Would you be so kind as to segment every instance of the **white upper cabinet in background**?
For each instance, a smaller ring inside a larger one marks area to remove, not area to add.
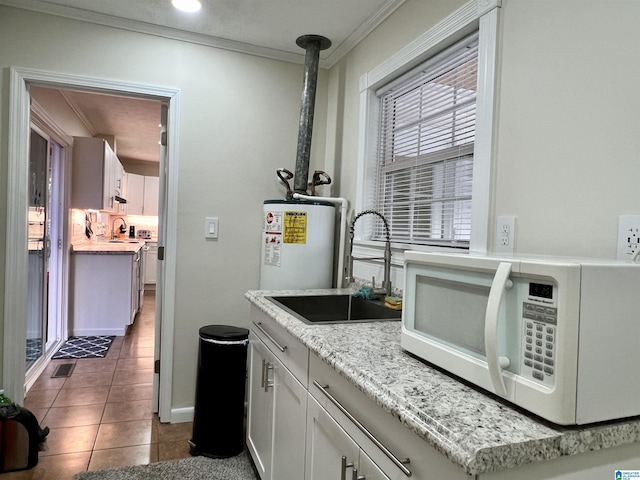
[[[128,173],[125,176],[126,180],[127,215],[143,215],[144,188],[144,176],[136,174]]]
[[[115,207],[114,197],[122,194],[122,177],[124,170],[117,157],[109,145],[104,139],[87,137],[74,137],[73,154],[72,189],[71,207],[75,208],[113,211]]]
[[[126,183],[127,215],[139,215],[158,216],[159,178],[128,173],[126,175]]]
[[[143,214],[146,215],[157,216],[158,214],[159,181],[159,177],[144,176],[144,195]]]

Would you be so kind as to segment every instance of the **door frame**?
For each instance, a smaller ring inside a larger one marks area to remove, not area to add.
[[[30,129],[48,139],[50,150],[52,142],[60,146],[64,156],[55,162],[53,175],[56,179],[52,198],[57,200],[57,206],[49,205],[49,210],[56,213],[50,220],[57,234],[56,239],[52,238],[51,251],[56,253],[51,255],[51,260],[55,265],[50,265],[53,274],[49,287],[55,285],[55,290],[49,289],[49,308],[53,297],[56,309],[53,314],[59,318],[55,326],[55,331],[51,332],[51,325],[48,326],[46,334],[54,333],[55,337],[43,345],[43,354],[26,373],[25,388],[29,389],[44,370],[48,361],[63,343],[68,331],[68,290],[69,254],[66,248],[69,228],[68,216],[64,218],[69,202],[69,176],[71,161],[71,150],[73,139],[65,133],[38,103],[32,99],[30,107]],[[48,307],[48,316],[53,313]],[[59,247],[58,240],[63,240]]]
[[[28,203],[28,149],[30,122],[30,105],[29,84],[53,88],[82,90],[130,96],[152,97],[169,104],[167,151],[166,157],[160,159],[160,170],[166,172],[166,195],[164,217],[166,235],[164,244],[165,254],[162,272],[162,312],[156,323],[160,322],[161,338],[161,363],[167,367],[160,369],[159,408],[158,414],[161,422],[171,422],[173,342],[175,303],[175,278],[176,264],[179,125],[180,111],[180,89],[133,83],[19,67],[10,67],[7,189],[6,248],[5,265],[4,342],[3,355],[3,383],[6,394],[16,402],[22,403],[25,395],[25,356],[27,296],[27,227],[25,219]]]

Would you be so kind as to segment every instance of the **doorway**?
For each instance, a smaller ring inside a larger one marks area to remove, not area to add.
[[[156,291],[156,305],[160,305],[161,314],[156,319],[160,332],[172,332],[174,320],[175,274],[175,254],[177,211],[177,155],[179,90],[145,85],[140,85],[19,68],[10,68],[10,74],[8,167],[7,252],[24,252],[6,256],[5,275],[11,282],[5,282],[3,373],[3,384],[6,394],[20,403],[25,395],[25,379],[27,323],[28,297],[28,253],[24,246],[28,241],[28,230],[24,212],[29,208],[28,180],[29,176],[29,85],[36,85],[60,89],[73,89],[152,98],[165,102],[168,106],[166,144],[166,154],[161,158],[160,175],[158,244],[164,255],[161,269],[162,281]],[[154,383],[158,382],[158,414],[161,422],[171,422],[172,351],[173,339],[171,335],[162,334],[159,340],[160,350],[157,354],[161,364],[168,365],[155,376]]]

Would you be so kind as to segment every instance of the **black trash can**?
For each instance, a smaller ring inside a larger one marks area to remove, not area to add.
[[[190,454],[218,458],[226,458],[240,454],[244,449],[244,411],[247,351],[249,330],[242,328],[224,325],[210,325],[199,329],[199,344],[193,436],[190,442]]]

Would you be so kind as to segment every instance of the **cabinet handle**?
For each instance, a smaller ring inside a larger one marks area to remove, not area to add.
[[[366,480],[366,477],[362,475],[358,475],[358,473],[357,469],[354,469],[352,473],[352,480]]]
[[[276,346],[281,352],[285,352],[287,348],[287,346],[282,346],[265,330],[262,326],[261,322],[257,322],[253,321],[254,325]]]
[[[273,387],[275,383],[269,383],[269,373],[268,373],[270,370],[273,371],[274,366],[267,362],[265,362],[265,377],[264,392],[268,392],[269,387]]]
[[[313,384],[351,421],[358,429],[382,451],[407,477],[412,477],[412,472],[404,465],[410,463],[409,458],[400,460],[388,449],[361,423],[334,397],[328,392],[329,386],[323,386],[314,380]]]
[[[341,480],[346,480],[346,469],[349,468],[354,467],[354,463],[351,462],[347,463],[347,458],[346,456],[342,456],[341,461]]]
[[[266,369],[266,361],[263,357],[262,362],[261,381],[261,388],[264,388],[266,380],[265,381]]]

